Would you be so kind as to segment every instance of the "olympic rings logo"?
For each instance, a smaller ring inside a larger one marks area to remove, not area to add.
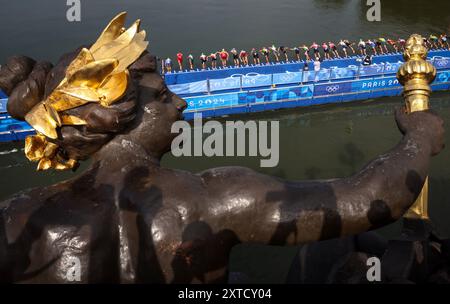
[[[294,79],[295,75],[291,74],[288,74],[284,75],[280,77],[281,79],[281,81],[286,82],[290,81]]]
[[[444,59],[442,60],[438,60],[436,63],[437,66],[440,67],[447,66],[449,62],[448,60]]]
[[[328,86],[326,87],[326,91],[329,93],[337,93],[335,92],[339,91],[340,87],[339,85],[331,85],[333,86]]]

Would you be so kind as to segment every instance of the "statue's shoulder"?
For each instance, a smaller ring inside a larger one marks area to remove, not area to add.
[[[0,201],[0,210],[3,210],[13,208],[20,208],[24,207],[24,208],[28,207],[32,205],[39,205],[44,203],[51,197],[56,193],[54,187],[51,186],[47,187],[41,187],[33,188],[21,191],[16,193],[2,201]]]

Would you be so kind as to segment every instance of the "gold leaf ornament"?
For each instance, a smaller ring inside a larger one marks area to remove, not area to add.
[[[64,111],[78,107],[90,102],[94,102],[107,107],[122,98],[126,91],[129,80],[128,67],[138,59],[148,46],[145,31],[140,31],[140,20],[135,21],[130,28],[125,29],[124,25],[127,13],[123,12],[112,19],[95,43],[89,49],[83,48],[73,61],[68,65],[64,78],[50,95],[30,110],[24,118],[36,131],[37,135],[27,137],[25,143],[26,147],[25,154],[30,161],[39,161],[38,170],[46,170],[52,168],[59,170],[73,169],[77,164],[77,160],[65,160],[58,151],[56,144],[48,142],[46,138],[54,139],[58,138],[57,128],[63,125],[83,125],[87,124],[82,118],[71,115],[64,114]]]

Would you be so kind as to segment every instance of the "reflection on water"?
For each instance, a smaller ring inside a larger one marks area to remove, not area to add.
[[[450,1],[435,1],[431,2],[419,0],[397,0],[395,1],[383,1],[383,16],[386,16],[394,21],[398,23],[403,23],[409,26],[414,26],[414,24],[420,24],[419,26],[429,25],[430,30],[438,31],[442,30],[446,31],[450,30],[450,17],[449,13],[450,9]],[[411,29],[415,31],[415,28]]]
[[[82,21],[70,23],[66,19],[66,1],[41,0],[37,6],[36,2],[22,1],[10,1],[3,3],[0,12],[0,30],[3,43],[0,49],[0,63],[13,53],[27,54],[39,59],[55,60],[63,53],[95,39],[108,20],[118,12],[125,10],[129,12],[129,20],[143,19],[142,25],[149,35],[151,52],[160,56],[174,56],[179,51],[196,55],[226,48],[249,49],[271,44],[292,46],[313,41],[321,42],[345,38],[356,40],[361,37],[370,38],[385,36],[405,37],[414,32],[426,34],[443,32],[450,29],[450,0],[435,0],[431,2],[418,0],[382,1],[382,22],[368,22],[366,18],[367,7],[366,1],[356,0],[245,0],[212,1],[204,0],[154,0],[150,2],[138,0],[99,0],[82,2]]]

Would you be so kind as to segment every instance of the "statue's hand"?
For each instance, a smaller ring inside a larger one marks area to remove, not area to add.
[[[415,138],[428,144],[430,148],[430,152],[432,156],[439,154],[445,146],[445,142],[444,137],[445,133],[443,120],[434,111],[430,110],[415,112],[407,114],[405,108],[402,107],[397,109],[395,115],[398,128],[405,135],[411,135]]]
[[[45,90],[45,85],[47,76],[52,67],[52,63],[44,62],[36,63],[33,59],[23,56],[13,56],[7,60],[6,64],[1,67],[0,72],[0,89],[4,91],[9,97],[7,108],[10,115],[16,119],[23,120],[27,112],[35,105],[42,100]]]

